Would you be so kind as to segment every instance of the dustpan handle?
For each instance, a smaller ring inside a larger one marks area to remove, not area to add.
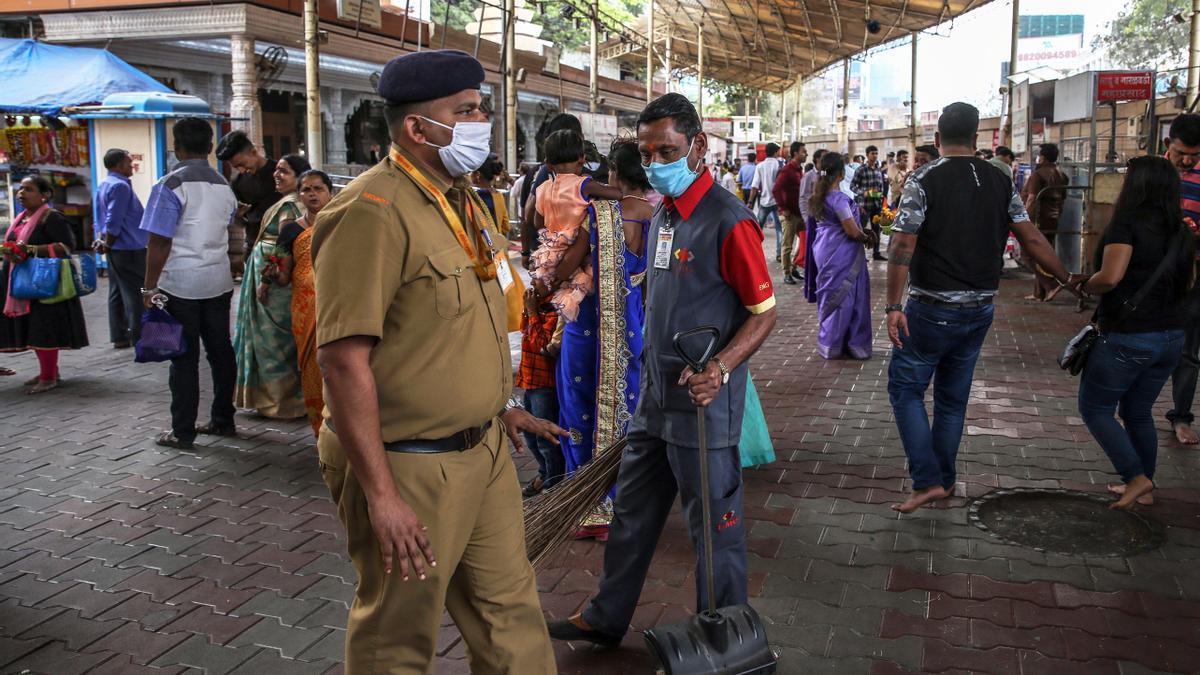
[[[705,566],[708,612],[716,612],[714,581],[711,503],[709,487],[709,474],[705,411],[703,407],[696,406],[699,448],[700,495],[702,507],[703,543]],[[676,333],[673,339],[673,346],[678,355],[697,373],[703,372],[706,366],[715,354],[720,337],[720,330],[712,326],[706,326]],[[707,334],[710,339],[700,359],[693,359],[683,347],[683,342],[687,338]]]

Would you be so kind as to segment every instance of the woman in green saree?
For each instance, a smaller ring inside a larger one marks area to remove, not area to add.
[[[271,283],[276,256],[276,244],[283,222],[300,219],[304,212],[297,195],[297,177],[311,168],[307,160],[300,155],[286,155],[278,161],[274,176],[277,191],[284,196],[264,214],[259,234],[247,261],[239,298],[238,314],[233,341],[237,362],[237,379],[234,404],[239,408],[254,410],[265,418],[290,419],[305,416],[305,409],[297,363],[297,350],[291,327],[291,285],[281,286]]]

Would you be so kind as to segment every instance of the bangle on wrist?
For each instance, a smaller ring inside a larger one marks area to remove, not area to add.
[[[156,286],[151,288],[141,288],[140,291],[142,296],[154,295],[160,293],[160,291]]]
[[[902,304],[898,303],[893,304],[889,304],[885,306],[885,313],[890,313],[894,311],[899,312],[903,312],[904,308]]]

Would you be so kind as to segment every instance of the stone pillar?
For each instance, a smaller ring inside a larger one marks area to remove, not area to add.
[[[262,129],[261,108],[257,94],[257,79],[254,37],[243,34],[231,35],[232,75],[232,98],[229,105],[233,128],[245,130],[257,147],[262,148]]]
[[[322,90],[322,95],[324,102],[323,110],[326,114],[326,123],[328,127],[328,135],[325,140],[326,162],[333,165],[343,165],[347,163],[347,150],[345,138],[346,124],[346,116],[344,107],[343,90],[339,88],[330,88]]]

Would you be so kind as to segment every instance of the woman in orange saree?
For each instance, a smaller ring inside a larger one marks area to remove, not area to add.
[[[299,182],[299,197],[306,213],[299,219],[283,224],[278,246],[290,255],[285,255],[279,271],[278,283],[285,284],[290,280],[292,287],[291,309],[292,315],[292,332],[297,348],[297,359],[306,414],[315,435],[319,434],[324,405],[322,377],[316,360],[316,310],[311,251],[312,225],[321,209],[328,204],[333,194],[332,183],[328,175],[321,171],[311,170],[302,175]]]

